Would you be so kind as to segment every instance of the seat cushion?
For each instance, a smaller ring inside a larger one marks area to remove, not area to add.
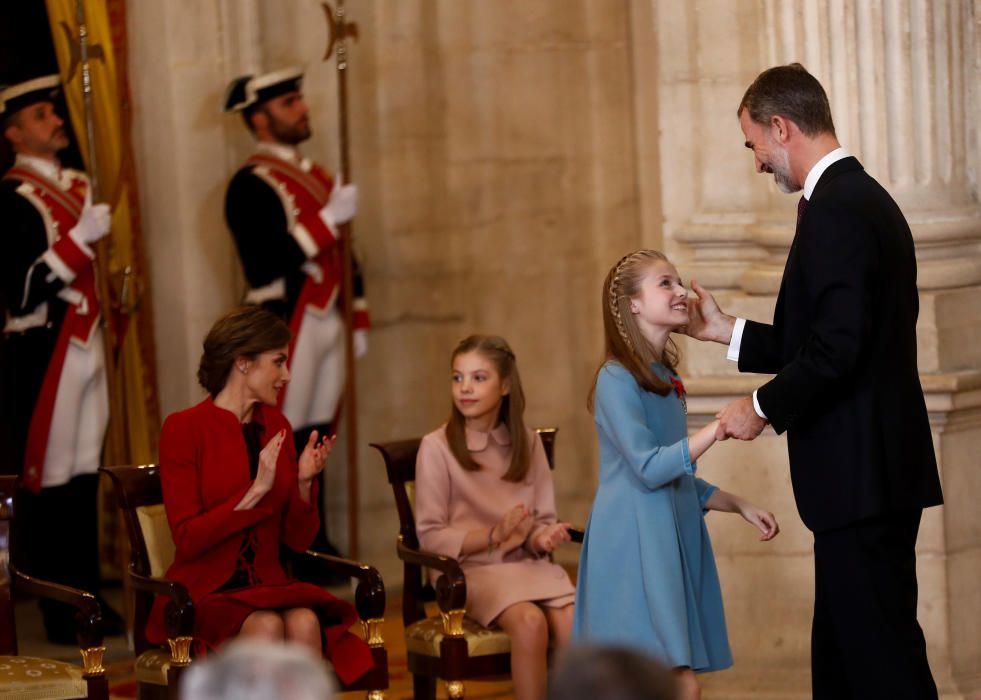
[[[136,513],[146,547],[152,577],[162,577],[173,562],[175,554],[175,546],[163,503],[149,506],[137,507]]]
[[[468,648],[468,654],[472,657],[506,653],[510,653],[511,646],[509,636],[501,630],[490,629],[482,626],[465,616],[463,622],[463,630]],[[406,630],[406,644],[408,652],[431,656],[439,656],[439,647],[444,636],[442,618],[435,616],[411,624]]]
[[[170,652],[162,649],[151,649],[142,653],[136,660],[134,664],[134,673],[137,683],[166,686],[168,671],[170,667]]]
[[[23,656],[0,656],[0,695],[6,700],[52,700],[87,697],[87,684],[82,675],[82,668],[66,662]]]

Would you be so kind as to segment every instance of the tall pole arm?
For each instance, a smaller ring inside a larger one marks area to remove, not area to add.
[[[110,464],[123,463],[128,459],[124,407],[117,367],[115,348],[117,343],[113,321],[110,281],[110,253],[111,233],[95,243],[95,279],[104,331],[104,356],[109,398],[110,417],[106,440],[105,461]],[[88,29],[85,16],[84,0],[76,0],[76,19],[78,27],[79,52],[81,72],[83,105],[91,196],[93,202],[101,201],[101,193],[95,137],[92,76],[90,71]]]
[[[356,387],[356,369],[353,340],[354,304],[352,229],[350,221],[339,226],[341,236],[342,258],[342,288],[346,376],[343,413],[346,422],[348,526],[348,556],[354,559],[358,558],[359,506],[358,442]],[[348,63],[347,38],[357,38],[357,26],[347,21],[344,0],[337,0],[336,12],[331,10],[330,5],[323,4],[328,26],[329,42],[323,59],[327,61],[336,50],[338,98],[338,131],[340,158],[340,172],[347,182],[353,182],[348,133],[347,84]]]

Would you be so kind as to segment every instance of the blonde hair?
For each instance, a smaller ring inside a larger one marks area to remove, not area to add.
[[[587,401],[587,407],[592,412],[597,378],[603,364],[614,359],[631,373],[642,389],[664,396],[672,390],[672,385],[659,377],[650,367],[651,362],[659,362],[672,371],[676,369],[679,359],[678,351],[672,340],[668,341],[660,357],[643,335],[630,308],[630,301],[640,294],[641,283],[648,268],[658,261],[670,262],[663,253],[650,249],[641,249],[624,256],[612,267],[603,284],[602,305],[605,342],[605,357],[597,371]]]
[[[506,424],[510,434],[511,444],[511,462],[502,480],[516,482],[523,481],[529,469],[530,459],[530,447],[523,419],[525,400],[514,353],[502,337],[488,335],[471,335],[459,342],[451,356],[451,365],[458,355],[470,352],[477,352],[493,363],[502,382],[510,381],[510,392],[502,398],[498,422]],[[446,436],[451,451],[461,466],[467,471],[478,471],[482,466],[471,455],[466,443],[465,418],[454,403],[446,427]]]

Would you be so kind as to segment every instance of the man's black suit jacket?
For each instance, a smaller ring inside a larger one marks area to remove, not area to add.
[[[759,405],[778,434],[787,431],[793,491],[802,520],[814,532],[823,532],[874,516],[941,504],[942,495],[926,409],[917,367],[916,328],[918,305],[914,244],[908,224],[896,203],[852,156],[833,163],[820,177],[800,222],[786,264],[772,325],[747,321],[741,343],[738,366],[741,371],[777,374],[757,391]]]

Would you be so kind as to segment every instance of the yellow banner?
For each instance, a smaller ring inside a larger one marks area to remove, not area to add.
[[[130,298],[121,300],[135,305],[144,287],[142,280],[142,243],[139,238],[135,177],[129,153],[129,133],[122,109],[121,92],[126,86],[119,79],[113,42],[113,28],[106,0],[85,0],[83,4],[87,33],[88,65],[91,82],[91,121],[96,166],[94,174],[89,159],[89,132],[83,95],[83,71],[76,0],[47,0],[48,15],[72,126],[89,173],[96,184],[96,201],[108,202],[112,208],[111,253],[109,266],[118,292],[124,270],[132,270],[127,282]],[[152,358],[153,342],[150,326],[138,312],[129,316],[122,346],[119,353],[117,379],[122,385],[125,416],[111,416],[124,426],[128,454],[107,456],[109,460],[131,463],[147,463],[155,460],[159,424],[154,366],[146,358]],[[125,22],[120,3],[116,30],[125,34]]]

